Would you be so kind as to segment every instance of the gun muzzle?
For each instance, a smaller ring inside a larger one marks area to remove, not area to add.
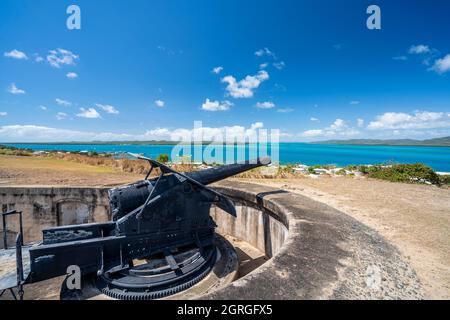
[[[270,164],[271,162],[270,157],[263,157],[254,160],[246,161],[241,163],[225,165],[212,168],[200,171],[194,172],[184,173],[189,177],[203,184],[203,185],[207,185],[227,178],[255,168]]]

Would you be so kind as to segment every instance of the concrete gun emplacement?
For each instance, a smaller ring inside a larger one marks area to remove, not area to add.
[[[10,255],[15,249],[16,269],[0,278],[0,291],[14,287],[19,287],[19,295],[23,295],[23,285],[37,282],[65,275],[69,266],[78,266],[83,278],[90,278],[101,292],[111,297],[119,299],[149,299],[160,298],[184,290],[210,272],[216,260],[217,251],[214,242],[216,224],[210,216],[211,205],[215,205],[231,215],[236,216],[236,212],[232,201],[207,185],[258,167],[270,164],[270,158],[266,157],[242,163],[225,165],[188,173],[180,173],[163,164],[148,158],[138,157],[149,162],[150,169],[144,180],[131,184],[109,190],[111,222],[64,226],[43,230],[42,243],[22,246],[22,234],[17,235],[16,248],[0,250],[0,255]],[[150,263],[153,257],[162,257],[163,264]],[[155,178],[148,178],[156,167],[161,173]],[[135,265],[134,260],[146,260],[147,263]]]

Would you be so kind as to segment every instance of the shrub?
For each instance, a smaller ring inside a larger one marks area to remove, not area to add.
[[[358,171],[364,174],[368,174],[370,171],[370,167],[363,165],[362,165],[358,167]]]
[[[167,163],[169,160],[169,155],[167,154],[161,154],[157,157],[156,161],[163,163]]]
[[[364,165],[349,165],[345,167],[346,170],[351,171],[358,171],[364,174],[369,174],[371,170],[372,167],[371,167]]]
[[[358,166],[356,165],[349,165],[344,168],[347,169],[349,171],[354,171],[358,170]]]
[[[369,174],[370,177],[396,182],[423,183],[428,182],[434,184],[440,184],[440,180],[438,175],[434,172],[432,168],[420,163],[414,164],[399,164],[388,166],[376,166],[370,167]]]
[[[31,156],[32,154],[32,150],[26,149],[19,149],[14,147],[4,146],[0,146],[0,154],[6,155],[19,156]]]
[[[440,175],[439,178],[440,184],[445,185],[450,185],[450,175]]]

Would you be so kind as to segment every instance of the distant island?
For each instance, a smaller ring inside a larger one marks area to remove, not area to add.
[[[307,143],[310,144],[327,144],[350,145],[384,146],[439,146],[446,147],[450,146],[450,136],[425,140],[403,139],[390,139],[386,140],[376,139],[359,139],[337,140],[316,141]],[[4,143],[0,142],[0,144],[7,145],[88,145],[153,145],[157,146],[166,145],[174,146],[180,144],[201,144],[205,145],[214,144],[218,144],[211,141],[196,142],[184,141],[162,140],[150,140],[144,141],[133,140],[129,141],[88,141],[52,142],[23,142],[11,143],[13,142]],[[250,144],[247,142],[236,142],[233,144],[237,145]],[[283,142],[286,143],[306,143],[304,142]]]
[[[388,140],[370,139],[360,139],[338,140],[331,140],[311,142],[313,144],[332,144],[349,145],[353,145],[382,146],[382,145],[389,146],[450,146],[450,136],[444,137],[424,140],[404,139],[392,139]]]
[[[188,144],[191,142],[184,142],[165,140],[155,140],[141,141],[137,140],[127,141],[97,141],[70,141],[66,142],[60,141],[62,142],[29,142],[1,143],[7,145],[15,144],[38,145],[176,145],[180,143],[184,143]]]

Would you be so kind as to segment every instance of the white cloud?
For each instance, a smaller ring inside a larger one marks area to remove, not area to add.
[[[438,50],[430,47],[426,45],[414,45],[409,48],[408,52],[409,54],[420,55],[422,60],[422,64],[428,67],[428,71],[433,71],[439,74],[443,74],[450,71],[450,53],[441,58],[437,58],[440,54]],[[400,56],[402,57],[397,58],[405,58],[401,60],[407,60],[407,57]]]
[[[450,71],[450,54],[447,54],[445,57],[440,59],[436,60],[432,68],[430,69],[440,74],[446,73],[446,72]]]
[[[72,103],[68,101],[58,98],[57,99],[56,97],[55,102],[60,106],[68,107],[72,105]]]
[[[133,137],[130,135],[124,135],[109,133],[104,133],[86,132],[62,129],[32,125],[10,125],[8,126],[0,126],[0,136],[4,137],[5,141],[16,142],[48,142],[71,141],[91,141],[96,140],[100,141],[105,140],[126,140]]]
[[[68,50],[67,50],[59,48],[54,50],[50,50],[49,53],[46,58],[48,62],[52,67],[59,68],[64,65],[75,65],[76,60],[78,60],[79,56],[75,54]]]
[[[110,105],[105,105],[96,103],[95,105],[99,108],[110,114],[119,114],[119,111],[114,106]]]
[[[359,105],[360,103],[360,101],[354,100],[355,101],[351,101],[350,104],[353,105]]]
[[[236,125],[228,127],[204,127],[193,129],[189,129],[179,128],[175,129],[163,128],[158,128],[146,131],[144,134],[139,134],[135,135],[123,133],[99,132],[80,131],[54,128],[50,127],[31,125],[18,125],[0,126],[0,135],[3,142],[50,142],[73,141],[127,141],[134,140],[138,141],[157,140],[190,141],[194,137],[201,137],[205,141],[211,141],[215,139],[220,138],[224,140],[228,138],[232,140],[246,135],[253,134],[259,129],[263,127],[263,123],[257,121],[248,128]]]
[[[256,122],[252,124],[251,125],[250,130],[254,130],[263,128],[264,126],[263,122]]]
[[[158,48],[157,49],[166,54],[169,56],[172,56],[176,54],[182,54],[183,52],[183,50],[179,50],[177,51],[173,49],[165,47],[166,46],[160,45],[156,47]]]
[[[100,118],[100,114],[93,108],[84,109],[86,108],[80,108],[80,111],[82,111],[75,116],[84,118],[93,119]]]
[[[210,99],[206,99],[206,100],[202,105],[202,110],[209,111],[224,111],[229,110],[232,105],[233,107],[233,103],[226,101],[218,102],[220,101],[210,101]]]
[[[305,137],[315,137],[323,135],[323,132],[325,132],[321,129],[315,129],[311,130],[307,130],[302,133],[302,136]]]
[[[307,130],[301,133],[299,137],[308,138],[340,138],[338,137],[346,138],[357,135],[361,132],[353,128],[349,127],[345,121],[341,119],[336,119],[330,126],[323,129],[317,129]]]
[[[19,51],[15,49],[9,52],[5,52],[4,55],[6,57],[21,60],[26,60],[28,59],[27,55],[23,52]]]
[[[260,49],[255,52],[255,55],[259,57],[266,56],[270,56],[274,58],[275,59],[276,59],[276,55],[267,48],[262,48],[264,49]]]
[[[377,139],[392,139],[392,137],[400,139],[404,138],[425,139],[450,135],[450,112],[416,111],[410,114],[401,112],[389,112],[379,115],[366,126],[366,121],[361,118],[356,119],[356,124],[353,128],[344,119],[336,119],[332,124],[327,127],[321,128],[316,128],[304,131],[297,135],[298,138],[302,138],[308,141],[335,139],[366,138]]]
[[[314,117],[312,117],[311,116],[310,121],[317,122],[319,121],[319,119]]]
[[[273,63],[273,65],[276,69],[281,70],[285,67],[285,62],[283,61],[279,61],[281,62],[277,62]]]
[[[70,79],[74,79],[78,77],[78,74],[74,72],[70,72],[66,74],[66,77]]]
[[[275,104],[273,102],[267,101],[265,102],[258,102],[256,105],[257,108],[264,109],[270,109],[275,107]]]
[[[429,46],[421,44],[419,45],[414,45],[409,48],[408,52],[411,54],[423,54],[428,53],[431,51],[429,47]]]
[[[156,106],[161,108],[165,106],[165,102],[161,100],[158,100],[154,101],[154,102]]]
[[[63,120],[67,118],[68,116],[67,114],[62,112],[58,112],[56,115],[56,119],[59,120]]]
[[[293,108],[281,108],[277,110],[277,112],[282,113],[289,113],[295,111]]]
[[[251,136],[255,136],[260,128],[264,126],[262,122],[255,122],[248,128],[236,125],[235,126],[215,127],[204,127],[192,129],[185,129],[181,128],[173,130],[158,129],[159,132],[164,132],[167,134],[158,138],[160,139],[164,139],[189,141],[193,140],[214,141],[245,141],[245,138]],[[153,130],[146,133],[149,134],[155,133]]]
[[[336,119],[334,123],[329,127],[329,129],[337,131],[340,131],[348,127],[345,121],[341,119]]]
[[[399,112],[388,112],[376,117],[375,121],[370,122],[367,128],[370,130],[401,129],[421,129],[444,128],[450,128],[450,119],[447,113],[441,112],[417,111],[412,114],[410,114]]]
[[[287,90],[286,86],[285,86],[281,84],[275,83],[272,90],[270,91],[277,92],[287,92]]]
[[[35,57],[35,62],[40,63],[44,61],[44,58],[38,55]]]
[[[266,47],[267,48],[260,49],[255,52],[255,55],[259,57],[271,57],[274,62],[272,64],[276,69],[281,70],[285,67],[285,62],[283,61],[277,61],[278,59],[276,55],[270,50]],[[260,69],[265,69],[268,67],[269,63],[267,62],[259,65]]]
[[[44,111],[46,111],[48,108],[46,106],[42,105],[40,105],[39,108]]]
[[[6,112],[0,112],[0,116],[6,116],[9,114]]]
[[[165,128],[158,128],[151,130],[147,131],[149,135],[154,136],[159,136],[159,137],[163,136],[165,137],[170,136],[171,132],[169,129]]]
[[[26,93],[25,90],[17,88],[18,87],[14,84],[16,83],[12,83],[9,87],[7,91],[10,93],[15,95],[20,94],[24,94]]]
[[[213,68],[212,72],[216,74],[219,74],[223,69],[223,67],[222,66],[218,66],[218,67]]]
[[[238,82],[236,80],[233,76],[227,76],[222,79],[222,82],[228,84],[226,89],[229,95],[235,98],[251,98],[254,94],[254,90],[258,88],[262,82],[269,79],[269,74],[264,70],[260,70],[257,75],[252,76],[248,75],[243,79]]]

